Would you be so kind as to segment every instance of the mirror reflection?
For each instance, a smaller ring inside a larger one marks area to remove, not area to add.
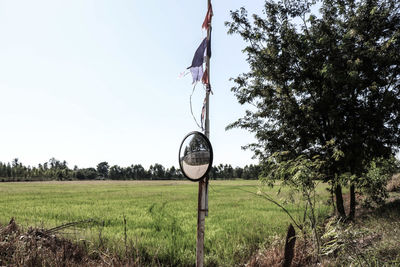
[[[193,132],[186,137],[183,141],[181,145],[179,156],[181,169],[185,176],[191,180],[199,180],[203,178],[207,173],[212,163],[212,150],[211,145],[206,136],[201,133],[197,132]]]

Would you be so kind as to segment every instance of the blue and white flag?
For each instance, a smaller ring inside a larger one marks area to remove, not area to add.
[[[203,76],[203,67],[204,59],[206,55],[207,51],[207,47],[209,42],[207,42],[207,38],[204,38],[204,39],[200,45],[197,49],[194,55],[191,66],[187,68],[190,69],[193,79],[193,83],[196,83],[197,81],[201,81],[201,80]]]

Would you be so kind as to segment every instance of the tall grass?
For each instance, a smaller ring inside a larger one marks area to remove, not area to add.
[[[53,227],[67,222],[83,220],[91,218],[100,223],[70,234],[71,238],[82,240],[94,246],[102,245],[113,251],[123,254],[127,245],[134,246],[148,263],[179,266],[193,266],[195,261],[197,210],[197,183],[170,181],[143,181],[139,182],[119,181],[100,181],[96,182],[57,182],[23,183],[0,183],[0,223],[6,223],[12,217],[22,225]],[[257,250],[266,246],[277,236],[284,237],[290,219],[276,206],[248,192],[256,193],[258,181],[211,181],[209,193],[209,215],[206,219],[205,246],[205,265],[232,266],[244,264]],[[324,204],[329,197],[323,185],[318,190],[321,194],[319,214],[323,216],[329,212],[329,207]],[[302,208],[286,202],[285,207],[295,216],[302,216]],[[279,199],[287,193],[284,189],[279,196],[276,189],[270,189],[269,193]]]

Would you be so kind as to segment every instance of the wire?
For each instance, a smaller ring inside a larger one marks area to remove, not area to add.
[[[190,108],[191,114],[195,122],[199,128],[203,131],[203,129],[199,124],[196,119],[193,113],[192,106],[192,96],[195,90],[197,82],[196,82],[193,87],[192,94],[191,92],[190,99]]]

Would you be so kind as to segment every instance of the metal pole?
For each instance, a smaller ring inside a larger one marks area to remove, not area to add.
[[[206,61],[206,67],[208,74],[208,80],[209,84],[207,85],[206,96],[206,108],[205,129],[205,134],[210,140],[210,131],[209,110],[209,105],[210,101],[209,97],[211,90],[211,85],[210,74],[211,76],[210,69],[210,59],[207,52]],[[206,178],[205,177],[206,182],[205,189],[206,187],[205,196],[205,216],[208,216],[208,181],[209,179],[208,174]],[[210,24],[207,30],[207,39],[209,40],[211,37],[211,22],[210,20]],[[208,0],[208,7],[211,3],[211,0]]]
[[[204,267],[204,246],[205,224],[205,218],[208,214],[208,177],[207,177],[199,182],[198,201],[198,211],[197,234],[196,259],[196,267]],[[206,107],[205,130],[205,135],[209,138],[210,133],[209,112],[209,100],[210,88],[207,88],[206,93]],[[206,55],[206,70],[208,71],[209,85],[210,83],[210,58]],[[209,40],[211,32],[211,25],[209,25],[207,32],[207,39]],[[211,0],[207,0],[207,12],[211,2]]]

